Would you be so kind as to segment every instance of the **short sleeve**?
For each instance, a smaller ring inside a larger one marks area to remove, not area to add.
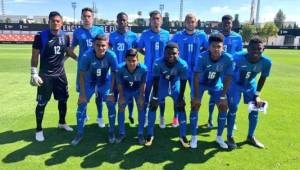
[[[39,49],[39,51],[42,47],[41,36],[42,35],[38,34],[34,36],[34,41],[32,47],[35,49]]]

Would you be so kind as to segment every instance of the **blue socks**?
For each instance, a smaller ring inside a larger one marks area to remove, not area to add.
[[[197,128],[198,116],[198,112],[191,111],[190,116],[190,122],[191,134],[192,136],[196,136],[197,134]]]
[[[249,118],[249,124],[248,137],[253,137],[254,133],[255,130],[257,125],[258,119],[258,112],[256,111],[251,111],[253,112],[249,113],[248,120]]]
[[[223,131],[225,127],[226,121],[226,114],[228,113],[224,112],[219,112],[218,117],[218,125],[217,132],[217,136],[222,136]]]

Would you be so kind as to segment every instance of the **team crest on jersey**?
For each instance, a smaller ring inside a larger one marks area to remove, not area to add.
[[[218,72],[222,71],[224,66],[222,65],[224,64],[218,64],[216,67],[216,71],[218,71]]]
[[[59,41],[59,45],[64,45],[65,43],[65,38],[63,37],[59,37],[58,39]]]

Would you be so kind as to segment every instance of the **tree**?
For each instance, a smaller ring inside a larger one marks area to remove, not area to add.
[[[249,23],[247,23],[243,25],[242,28],[241,33],[242,37],[245,42],[249,42],[252,37],[256,34],[256,27],[253,25]]]
[[[278,28],[282,28],[283,26],[284,20],[285,22],[286,17],[282,10],[280,8],[276,15],[274,19],[274,22],[277,27]]]
[[[299,26],[295,23],[293,27],[293,29],[297,29],[298,27]]]
[[[10,18],[6,18],[5,21],[5,23],[11,23],[11,19]]]
[[[235,18],[233,22],[233,29],[237,29],[240,28],[239,15],[240,14],[235,14]]]
[[[266,23],[262,28],[257,30],[258,35],[265,41],[268,43],[268,41],[269,37],[276,36],[277,36],[279,30],[276,25],[272,22],[268,22],[270,23]]]

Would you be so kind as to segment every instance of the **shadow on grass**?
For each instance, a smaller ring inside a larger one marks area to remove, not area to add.
[[[52,153],[50,157],[45,159],[44,165],[51,166],[64,163],[71,157],[82,157],[81,168],[88,168],[99,167],[104,163],[119,164],[119,167],[123,169],[131,169],[140,167],[145,163],[149,163],[158,164],[166,162],[171,162],[163,166],[164,169],[183,169],[187,164],[194,163],[203,163],[213,157],[216,153],[221,151],[217,146],[215,142],[207,142],[202,139],[210,135],[210,130],[201,125],[199,128],[200,135],[197,149],[186,149],[181,147],[178,137],[179,129],[170,128],[160,129],[157,125],[155,129],[155,138],[151,147],[138,146],[137,141],[137,127],[132,128],[126,125],[126,130],[127,136],[124,142],[119,144],[107,144],[107,129],[99,129],[96,124],[94,124],[85,126],[85,136],[81,143],[77,146],[70,145],[70,141],[75,137],[75,132],[71,133],[55,128],[44,128],[45,142],[36,142],[34,138],[35,129],[31,129],[17,132],[9,131],[0,133],[0,144],[7,144],[19,142],[23,140],[31,143],[10,153],[3,158],[1,162],[8,163],[13,163],[21,161],[26,161],[26,157],[32,155],[36,156],[46,154],[51,152]]]

